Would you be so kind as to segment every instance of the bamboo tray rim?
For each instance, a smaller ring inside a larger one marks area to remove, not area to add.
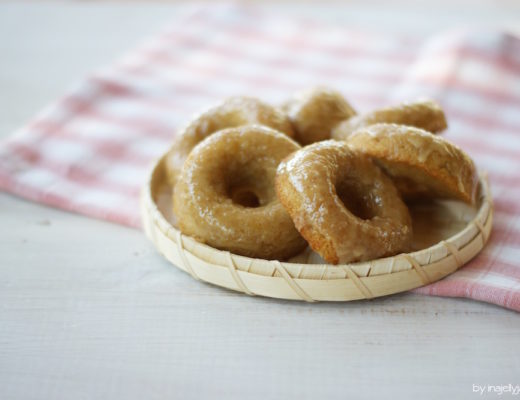
[[[322,300],[338,300],[342,301],[375,297],[407,290],[434,282],[452,273],[474,257],[485,245],[490,235],[492,224],[492,197],[486,175],[480,175],[480,205],[474,218],[460,231],[448,238],[430,247],[416,251],[359,263],[334,265],[324,264],[312,264],[250,258],[213,248],[183,234],[170,223],[160,210],[154,198],[154,194],[158,186],[163,184],[164,176],[162,169],[163,156],[157,160],[141,193],[141,212],[145,232],[157,248],[169,261],[195,278],[252,295],[257,294],[270,297],[297,299],[309,301]],[[342,294],[324,294],[321,287],[317,296],[309,288],[309,284],[320,285],[327,282],[335,286],[342,281],[349,281],[348,285],[351,289]],[[278,289],[271,293],[269,285],[275,282]],[[384,279],[392,281],[390,287],[385,288]],[[399,285],[399,277],[406,281],[406,284]],[[280,279],[285,281],[284,288],[280,287]]]

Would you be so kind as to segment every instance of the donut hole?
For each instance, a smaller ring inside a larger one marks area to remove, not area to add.
[[[354,181],[350,180],[345,180],[336,186],[337,197],[342,201],[343,205],[355,216],[363,220],[370,220],[376,216],[374,205],[370,195],[370,188],[365,187]]]
[[[230,196],[233,202],[234,203],[246,207],[251,208],[255,208],[260,206],[260,200],[258,196],[252,188],[248,187],[234,187],[230,189]]]
[[[225,170],[223,174],[227,195],[234,204],[249,208],[256,208],[264,206],[269,203],[275,198],[274,185],[265,166],[255,160],[233,160],[225,166]]]

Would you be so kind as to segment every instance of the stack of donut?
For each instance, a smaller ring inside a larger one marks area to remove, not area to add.
[[[183,128],[166,157],[166,167],[169,181],[173,189],[173,207],[179,229],[202,243],[237,254],[256,258],[284,260],[298,254],[308,245],[330,264],[364,261],[408,251],[412,240],[412,221],[405,201],[423,198],[453,198],[472,204],[475,200],[478,179],[474,163],[461,149],[435,134],[447,127],[444,113],[438,104],[432,101],[415,101],[358,115],[348,102],[336,91],[324,88],[318,88],[301,93],[277,108],[250,97],[233,97],[199,115]]]

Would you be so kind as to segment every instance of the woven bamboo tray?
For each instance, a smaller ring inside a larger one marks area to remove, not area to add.
[[[309,249],[287,262],[271,261],[240,256],[202,244],[183,234],[170,223],[175,219],[171,212],[172,188],[168,186],[161,157],[153,167],[148,181],[142,191],[141,202],[142,219],[146,234],[157,248],[171,263],[190,274],[196,279],[251,295],[258,295],[276,298],[312,301],[346,301],[372,298],[402,292],[434,282],[454,272],[478,254],[487,242],[492,226],[492,199],[487,180],[481,176],[479,191],[479,200],[476,208],[454,201],[439,201],[413,205],[410,209],[414,223],[413,252],[356,264],[328,265]]]

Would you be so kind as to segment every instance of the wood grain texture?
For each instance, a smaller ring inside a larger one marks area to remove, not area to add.
[[[440,398],[475,399],[471,384],[519,384],[520,358],[517,350],[520,321],[516,313],[491,305],[467,300],[426,297],[409,293],[365,302],[309,304],[248,297],[201,283],[171,266],[152,247],[141,232],[53,210],[0,194],[0,399],[107,399],[296,398],[366,399],[378,397],[436,399]],[[0,135],[5,136],[86,72],[131,47],[137,39],[175,16],[177,7],[165,4],[39,3],[9,2],[0,4],[0,88]],[[313,13],[320,18],[349,23],[369,13],[362,5],[349,12],[319,8]],[[513,21],[513,13],[472,9],[476,21]],[[457,17],[439,11],[423,22],[423,29],[443,28]],[[419,6],[395,17],[394,24],[408,15],[424,15]],[[373,16],[371,21],[386,21],[385,13]]]
[[[374,394],[402,393],[403,397],[437,398],[447,392],[458,398],[471,398],[471,383],[499,384],[517,381],[520,361],[517,351],[520,322],[517,314],[491,305],[466,300],[437,298],[406,294],[369,301],[340,304],[309,304],[249,297],[199,282],[168,264],[143,237],[140,232],[37,206],[2,195],[0,201],[3,225],[12,227],[9,231],[2,229],[0,244],[0,392],[5,399],[36,399],[105,398],[150,399],[177,398],[194,399],[220,395],[229,398],[320,398],[324,396],[331,398],[373,398]]]

